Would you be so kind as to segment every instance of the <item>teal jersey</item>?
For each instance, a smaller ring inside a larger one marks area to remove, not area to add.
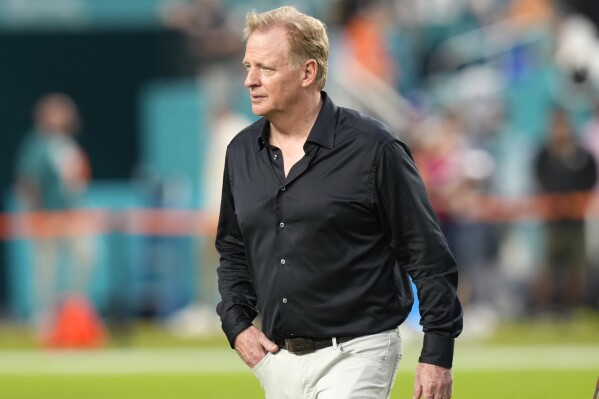
[[[53,210],[67,209],[77,205],[81,196],[81,190],[75,186],[73,176],[80,175],[79,171],[82,167],[81,163],[86,160],[78,155],[80,151],[76,143],[70,137],[63,135],[32,132],[26,138],[19,151],[17,162],[17,174],[20,179],[26,179],[35,183],[38,187],[42,209]]]

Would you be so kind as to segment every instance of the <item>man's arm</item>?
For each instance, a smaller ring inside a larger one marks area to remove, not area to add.
[[[415,396],[432,391],[445,396],[451,392],[451,370],[453,358],[454,341],[462,329],[462,311],[457,295],[458,272],[456,263],[448,248],[418,172],[407,147],[399,141],[391,141],[383,148],[376,174],[376,199],[387,240],[402,269],[411,276],[417,288],[419,297],[421,321],[425,335],[416,378]]]
[[[257,315],[256,305],[257,301],[256,294],[250,274],[245,252],[242,233],[239,226],[235,212],[235,206],[232,191],[232,182],[229,165],[229,155],[227,151],[225,165],[220,212],[216,240],[216,248],[220,255],[220,265],[217,270],[218,278],[218,286],[222,301],[217,306],[217,312],[221,318],[222,326],[232,348],[235,348],[235,339],[239,333],[251,326],[254,319]]]

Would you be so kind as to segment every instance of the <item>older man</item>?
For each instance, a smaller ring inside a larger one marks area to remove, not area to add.
[[[351,110],[336,106],[324,91],[329,45],[323,23],[288,6],[260,14],[253,12],[247,15],[245,65],[253,113],[263,117],[240,132],[228,146],[216,247],[222,256],[218,272],[221,300],[217,309],[230,344],[255,373],[269,399],[298,398],[342,399],[357,398],[389,398],[402,350],[398,327],[407,317],[413,301],[408,275],[418,287],[421,316],[425,334],[422,352],[417,369],[414,398],[449,398],[452,394],[452,367],[454,340],[462,329],[462,310],[456,295],[457,267],[443,237],[408,149],[384,124]],[[252,324],[259,315],[262,329]]]

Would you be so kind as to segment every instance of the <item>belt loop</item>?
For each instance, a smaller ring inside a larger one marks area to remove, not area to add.
[[[337,349],[337,339],[336,337],[332,337],[333,349]]]

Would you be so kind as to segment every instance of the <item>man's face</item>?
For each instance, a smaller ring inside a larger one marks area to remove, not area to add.
[[[247,74],[245,86],[249,88],[253,113],[270,119],[274,117],[283,115],[294,107],[298,100],[298,93],[301,88],[301,68],[293,70],[286,56],[288,46],[286,31],[282,28],[277,27],[264,31],[254,31],[247,40],[245,55],[243,61]]]
[[[69,103],[59,100],[54,100],[46,103],[39,113],[37,123],[40,128],[49,132],[66,134],[67,133],[74,133],[78,126],[78,117],[76,108]]]

